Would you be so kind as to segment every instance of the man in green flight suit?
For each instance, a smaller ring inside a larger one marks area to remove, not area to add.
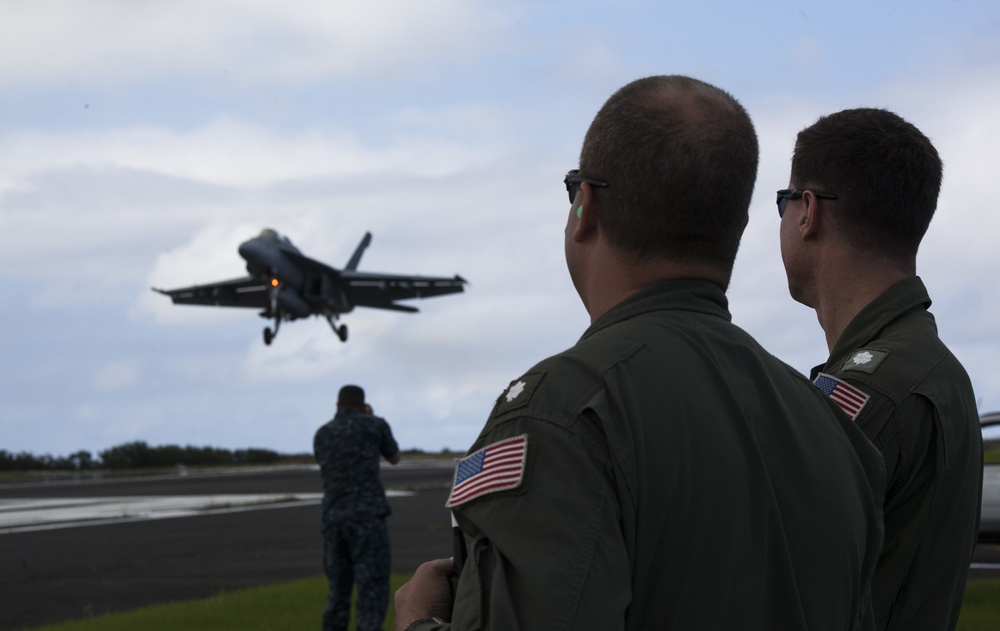
[[[570,198],[564,245],[568,271],[593,323],[575,346],[536,365],[511,383],[498,399],[479,438],[458,465],[448,505],[471,542],[469,559],[459,568],[449,559],[426,562],[396,594],[396,629],[456,629],[638,629],[844,630],[871,624],[869,585],[881,542],[880,510],[884,472],[876,449],[807,379],[763,350],[751,337],[731,323],[725,295],[753,191],[758,159],[758,142],[749,115],[731,95],[706,83],[682,76],[656,76],[634,81],[616,92],[599,111],[585,138],[578,168],[564,178]],[[461,569],[453,604],[448,578]]]
[[[916,272],[916,251],[935,211],[942,178],[942,162],[928,138],[906,120],[884,109],[858,108],[827,115],[799,133],[792,160],[790,188],[778,191],[781,250],[792,298],[815,309],[830,351],[828,362],[812,371],[815,383],[850,416],[884,455],[887,477],[884,511],[885,542],[873,582],[873,606],[878,629],[935,630],[953,629],[957,623],[970,562],[977,538],[982,488],[982,444],[976,404],[970,380],[961,364],[939,339],[928,293]]]

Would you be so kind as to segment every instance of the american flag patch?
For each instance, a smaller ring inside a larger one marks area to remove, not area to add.
[[[813,382],[826,396],[830,398],[849,416],[851,420],[855,420],[870,398],[869,395],[845,382],[825,373],[819,373]]]
[[[460,460],[456,466],[453,486],[445,507],[451,508],[487,494],[519,487],[523,480],[527,449],[527,433],[519,436],[494,443]]]

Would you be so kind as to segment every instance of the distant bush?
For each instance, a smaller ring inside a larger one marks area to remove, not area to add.
[[[0,471],[26,471],[87,470],[97,468],[101,465],[93,459],[89,451],[80,451],[65,457],[54,457],[48,454],[37,456],[27,452],[22,452],[15,454],[0,449]]]
[[[400,452],[403,457],[419,459],[428,458],[458,458],[466,455],[465,452],[452,451],[450,448],[444,448],[437,452],[427,451],[417,448],[410,448],[408,449],[401,449]]]
[[[156,468],[180,465],[189,466],[201,466],[247,464],[265,464],[277,462],[281,459],[280,454],[272,450],[260,449],[245,449],[233,451],[218,448],[170,445],[150,447],[143,440],[124,444],[102,451],[99,455],[104,467],[110,469]]]
[[[190,466],[273,464],[283,460],[283,456],[276,451],[257,448],[230,450],[220,448],[170,445],[152,447],[143,441],[135,441],[116,446],[99,452],[96,459],[89,451],[79,451],[66,457],[38,456],[25,452],[14,454],[0,449],[0,471],[77,471],[99,469],[132,469],[174,467],[179,465]]]
[[[230,450],[221,448],[171,445],[151,446],[144,441],[134,441],[121,444],[99,452],[95,456],[88,451],[79,451],[64,457],[54,457],[48,454],[39,456],[27,452],[13,453],[0,449],[0,472],[27,471],[53,471],[74,472],[100,469],[111,470],[206,466],[285,464],[289,465],[316,464],[312,453],[282,454],[269,449],[253,448]],[[401,451],[404,458],[415,459],[448,457],[453,459],[463,456],[464,452],[454,452],[446,448],[435,453],[416,449],[405,449]]]

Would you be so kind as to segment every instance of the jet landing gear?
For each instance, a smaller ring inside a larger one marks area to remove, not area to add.
[[[347,338],[347,328],[345,323],[339,326],[334,324],[334,316],[327,316],[328,322],[333,330],[337,335],[341,342],[346,342]]]
[[[281,319],[278,315],[275,319],[275,324],[273,332],[270,327],[265,327],[263,330],[263,337],[265,345],[270,345],[273,340],[277,335]]]

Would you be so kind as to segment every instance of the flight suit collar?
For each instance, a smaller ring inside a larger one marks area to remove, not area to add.
[[[915,311],[926,311],[931,304],[931,299],[922,281],[917,275],[893,285],[860,311],[847,326],[835,345],[826,363],[815,367],[812,372],[813,379],[819,371],[830,372],[832,367],[840,365],[850,353],[863,348],[876,339],[884,328],[899,319]]]
[[[696,312],[720,317],[731,322],[731,315],[728,309],[728,301],[724,292],[718,285],[709,281],[693,279],[661,281],[651,284],[626,298],[607,311],[585,331],[581,339],[585,339],[600,330],[627,319],[653,311],[662,310],[674,310]]]

